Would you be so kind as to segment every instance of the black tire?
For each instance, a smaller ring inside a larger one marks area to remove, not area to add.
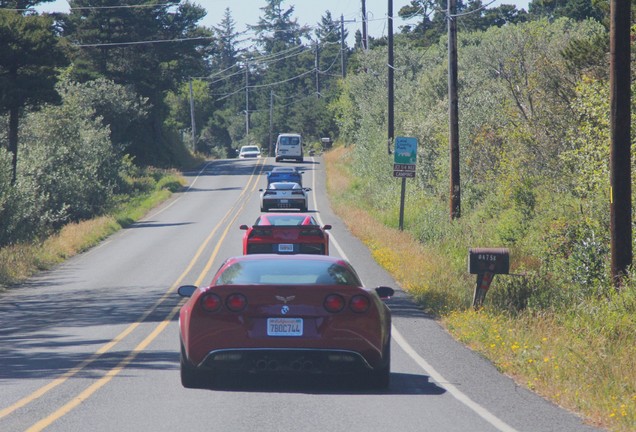
[[[382,390],[387,389],[390,384],[390,364],[387,365],[379,369],[375,370],[370,373],[369,379],[369,383],[370,387],[375,389]]]
[[[390,347],[390,343],[388,343],[384,350],[384,356],[386,361],[385,365],[377,369],[370,371],[367,376],[368,382],[367,380],[368,387],[379,390],[383,390],[388,388],[390,384],[390,366],[391,362]]]
[[[301,206],[300,211],[302,212],[306,212],[308,211],[308,207],[306,206]]]
[[[208,384],[207,377],[193,366],[187,358],[183,344],[181,342],[180,363],[180,375],[182,386],[185,388],[197,389],[202,388],[206,388]]]

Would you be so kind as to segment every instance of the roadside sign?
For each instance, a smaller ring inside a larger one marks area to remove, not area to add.
[[[415,171],[402,171],[394,170],[393,175],[394,177],[401,178],[415,178]]]
[[[393,173],[394,177],[403,178],[415,178],[417,152],[417,145],[418,143],[417,138],[411,137],[395,137],[394,154],[394,164]]]
[[[417,151],[417,138],[411,137],[395,137],[394,156],[394,164],[402,164],[415,165],[416,161]]]

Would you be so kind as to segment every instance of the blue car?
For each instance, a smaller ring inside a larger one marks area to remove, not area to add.
[[[274,168],[273,170],[267,173],[267,182],[268,188],[271,183],[278,182],[290,182],[299,184],[302,188],[302,172],[298,171],[294,168]]]

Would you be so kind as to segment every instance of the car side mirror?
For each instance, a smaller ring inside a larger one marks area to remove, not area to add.
[[[243,225],[240,225],[239,229],[244,230],[248,230],[248,226],[245,224],[241,224]]]
[[[197,286],[191,285],[183,285],[185,286],[180,286],[177,291],[178,294],[182,297],[191,297],[198,288]]]
[[[305,191],[308,192],[312,190],[311,188],[304,188]]]
[[[332,229],[332,225],[328,224],[325,224],[323,227],[324,230],[328,230]]]
[[[263,192],[265,190],[263,189],[259,189],[259,192]]]
[[[380,286],[376,288],[375,289],[375,290],[378,295],[382,300],[386,300],[393,296],[395,292],[393,288],[388,287],[384,286]]]

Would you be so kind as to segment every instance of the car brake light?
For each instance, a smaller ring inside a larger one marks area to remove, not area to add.
[[[323,304],[325,308],[328,312],[335,313],[339,312],[343,309],[345,305],[345,301],[343,297],[337,294],[329,294],[325,299]]]
[[[228,309],[233,312],[239,312],[244,309],[247,305],[247,300],[245,296],[241,294],[236,293],[228,296],[225,303]]]
[[[355,312],[361,313],[367,311],[370,303],[368,297],[361,295],[356,295],[351,298],[350,303],[350,308]]]
[[[319,229],[311,229],[307,230],[301,230],[300,233],[301,236],[316,236],[321,238],[325,237],[323,236],[323,232]]]
[[[220,298],[217,294],[209,293],[208,294],[204,294],[201,298],[200,302],[203,309],[209,312],[214,312],[220,309],[222,303]]]
[[[303,195],[303,192],[301,191],[292,191],[292,195]]]
[[[258,237],[271,237],[272,235],[272,231],[270,230],[254,230],[250,233],[249,238]]]

